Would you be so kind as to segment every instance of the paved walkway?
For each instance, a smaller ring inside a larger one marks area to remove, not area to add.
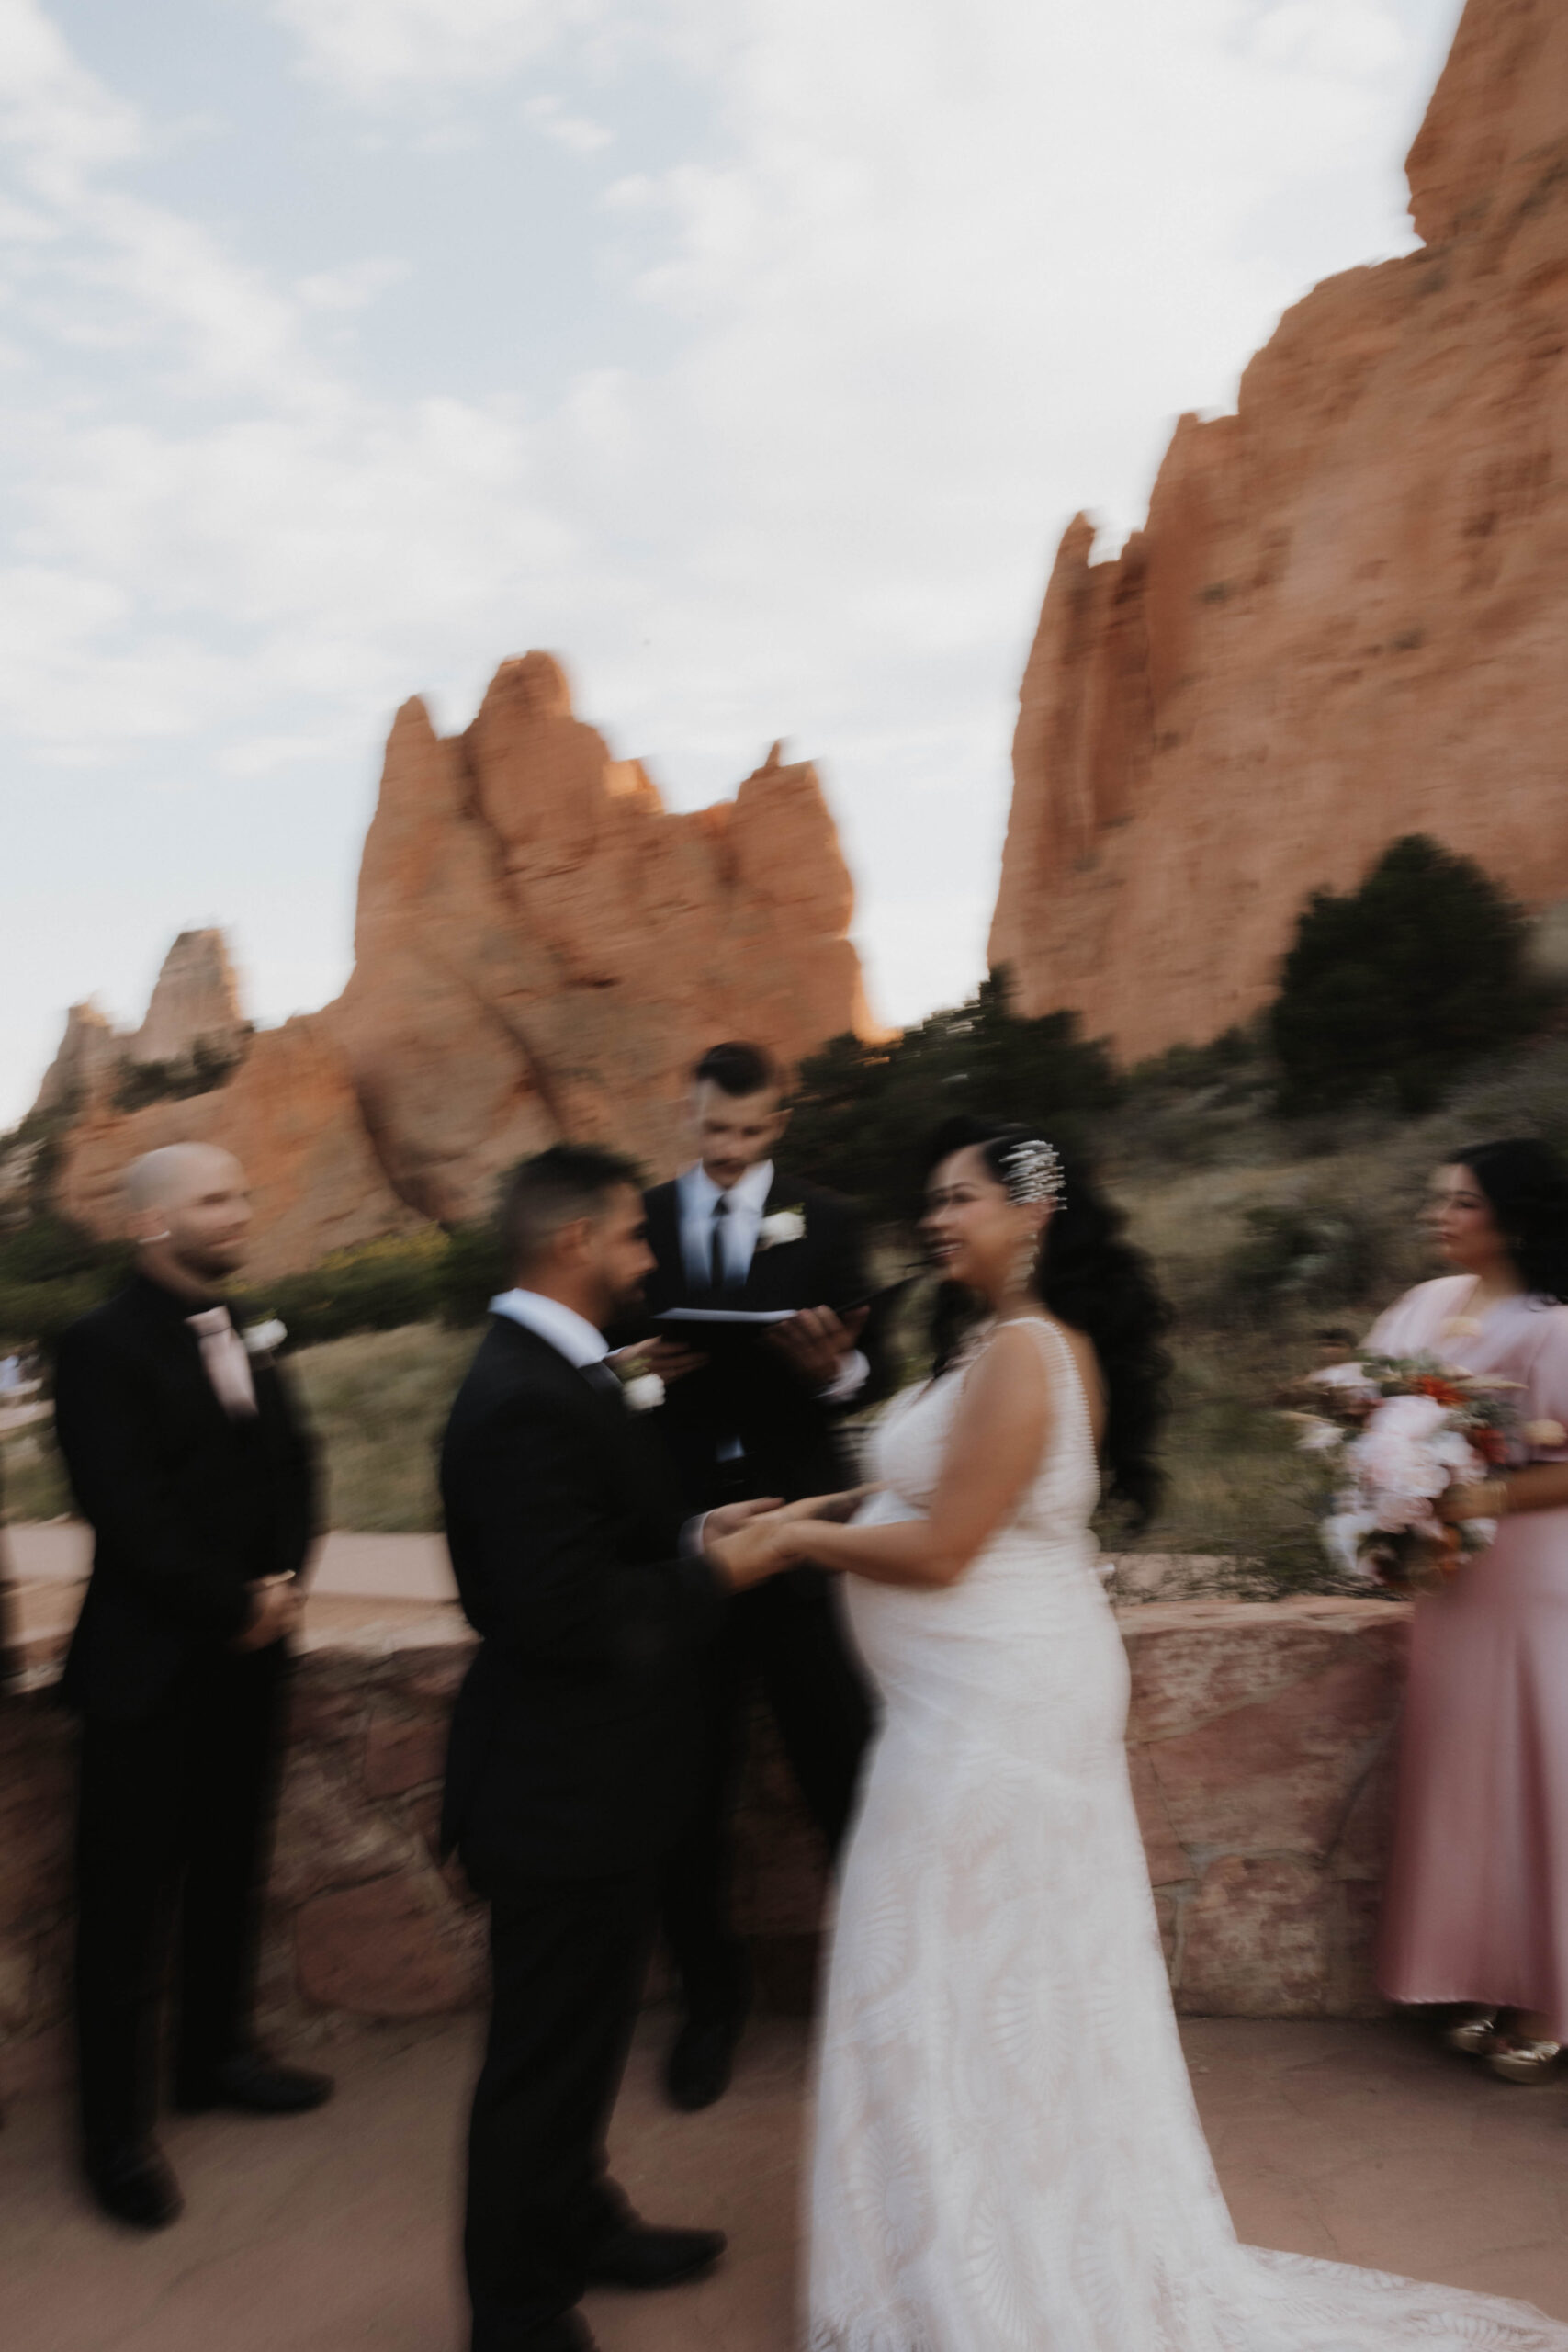
[[[465,2095],[475,2057],[475,2022],[363,2033],[334,2052],[341,2095],[321,2114],[290,2121],[204,2119],[171,2123],[165,2138],[190,2199],[183,2223],[150,2240],[112,2229],[79,2203],[57,2102],[18,2103],[0,2137],[0,2280],[9,2352],[461,2352],[462,2306],[453,2265],[452,2218]],[[1568,2321],[1568,2079],[1537,2090],[1511,2089],[1442,2054],[1406,2025],[1195,2021],[1184,2029],[1199,2100],[1239,2230],[1250,2240],[1525,2298]],[[614,2133],[620,2177],[650,2216],[719,2223],[731,2233],[731,2256],[710,2282],[661,2297],[595,2298],[590,2314],[604,2352],[796,2352],[792,2307],[805,2030],[775,2020],[753,2030],[734,2091],[718,2108],[696,2119],[673,2116],[659,2103],[653,2076],[663,2025],[651,2017],[641,2034]]]

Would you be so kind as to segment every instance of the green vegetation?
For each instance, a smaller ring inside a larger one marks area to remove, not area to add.
[[[0,1232],[0,1350],[20,1344],[39,1344],[50,1351],[66,1327],[123,1283],[133,1255],[129,1245],[102,1245],[69,1220],[47,1208],[10,1231]]]
[[[126,1057],[119,1065],[114,1097],[116,1109],[131,1113],[157,1101],[184,1099],[219,1090],[230,1080],[244,1058],[244,1042],[230,1047],[217,1038],[203,1036],[195,1041],[188,1053],[169,1059],[137,1062]],[[242,1036],[247,1039],[252,1031],[247,1023]]]
[[[303,1392],[310,1420],[322,1447],[326,1476],[327,1521],[333,1527],[378,1532],[425,1531],[439,1524],[435,1476],[436,1450],[453,1396],[474,1351],[477,1334],[426,1322],[345,1338],[304,1350],[293,1358],[288,1369]]]
[[[803,1175],[859,1199],[881,1219],[906,1218],[918,1205],[919,1146],[938,1119],[970,1108],[1004,1118],[1048,1119],[1081,1136],[1085,1114],[1109,1110],[1120,1097],[1119,1080],[1103,1044],[1081,1039],[1077,1015],[1064,1012],[1028,1021],[1010,1011],[1008,976],[998,971],[964,1006],[939,1012],[888,1044],[867,1044],[852,1035],[840,1035],[802,1064],[789,1139],[790,1164]]]
[[[235,1295],[236,1316],[246,1322],[276,1317],[288,1327],[290,1347],[309,1346],[357,1332],[388,1330],[436,1318],[453,1327],[471,1326],[482,1318],[489,1299],[507,1283],[499,1238],[489,1226],[468,1225],[446,1232],[433,1227],[412,1235],[388,1237],[334,1253],[311,1271],[249,1285]]]
[[[1355,891],[1315,891],[1300,918],[1271,1015],[1272,1039],[1280,1067],[1280,1109],[1287,1115],[1332,1109],[1347,1101],[1385,1094],[1405,1114],[1429,1111],[1450,1091],[1457,1076],[1483,1057],[1505,1049],[1538,1024],[1544,1006],[1526,964],[1529,934],[1524,913],[1474,862],[1415,834],[1393,842]]]

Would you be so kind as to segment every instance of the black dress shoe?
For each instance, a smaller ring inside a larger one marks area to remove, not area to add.
[[[175,2176],[154,2143],[143,2140],[120,2143],[89,2154],[85,2165],[87,2180],[98,2206],[113,2218],[143,2230],[160,2229],[175,2222],[183,2211],[183,2199]]]
[[[678,2033],[665,2065],[665,2087],[671,2102],[682,2111],[696,2112],[718,2100],[729,2084],[742,2024],[738,2020],[706,2021],[688,2018]]]
[[[333,2096],[333,2078],[318,2073],[282,2065],[258,2052],[243,2052],[220,2064],[205,2076],[182,2078],[176,2088],[175,2104],[183,2112],[195,2113],[223,2108],[265,2114],[295,2114],[320,2107]]]
[[[717,2231],[650,2226],[635,2221],[623,2226],[600,2244],[589,2264],[588,2284],[647,2290],[674,2285],[702,2276],[713,2267],[727,2247],[726,2234]]]

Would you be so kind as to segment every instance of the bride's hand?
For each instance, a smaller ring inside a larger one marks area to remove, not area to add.
[[[734,1589],[746,1589],[807,1557],[794,1524],[785,1524],[784,1511],[761,1512],[729,1533],[706,1537],[705,1553]]]

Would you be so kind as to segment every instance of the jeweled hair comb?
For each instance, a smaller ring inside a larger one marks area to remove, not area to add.
[[[1042,1139],[1028,1139],[1012,1146],[1001,1157],[1006,1174],[1004,1182],[1010,1199],[1023,1205],[1048,1202],[1059,1207],[1066,1203],[1066,1183],[1060,1155],[1050,1143]]]

